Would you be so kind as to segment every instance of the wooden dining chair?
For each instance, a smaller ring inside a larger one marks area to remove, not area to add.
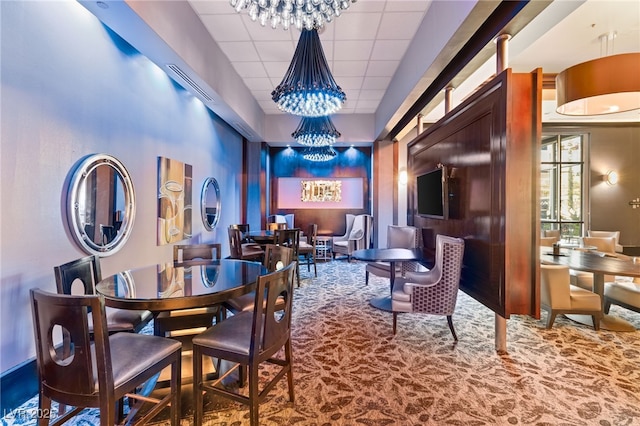
[[[262,261],[264,254],[264,250],[259,246],[255,244],[242,244],[242,234],[240,230],[229,226],[228,232],[230,251],[230,257],[236,259]]]
[[[298,261],[299,257],[300,228],[295,228],[291,229],[279,229],[275,231],[274,244],[288,247],[293,249],[293,258]],[[297,287],[300,287],[300,282],[299,265],[296,261],[296,269],[295,273],[297,278]]]
[[[306,236],[306,241],[299,241],[299,253],[300,257],[304,262],[307,266],[308,272],[310,272],[310,267],[313,263],[315,277],[317,277],[316,248],[317,232],[318,228],[318,224],[310,224],[308,228],[308,232]]]
[[[60,425],[76,415],[86,407],[97,407],[100,411],[100,426],[113,426],[120,415],[119,401],[121,406],[124,397],[144,403],[152,402],[156,405],[144,414],[137,424],[144,424],[153,418],[165,407],[170,406],[170,424],[176,426],[180,424],[181,354],[181,343],[172,339],[143,334],[120,332],[109,335],[104,301],[98,296],[55,294],[36,289],[30,289],[30,296],[36,345],[36,359],[39,383],[39,413],[51,413],[52,401],[74,408],[58,415],[51,424]],[[170,366],[171,371],[170,390],[161,400],[136,393],[136,389]],[[137,405],[131,408],[123,424],[128,424],[140,411]],[[50,419],[43,416],[38,421],[40,426],[49,424]],[[61,344],[57,340],[56,330],[60,330],[63,338]],[[94,333],[90,333],[90,317]]]
[[[99,256],[91,255],[60,265],[54,267],[54,272],[58,294],[77,294],[92,295],[96,294],[95,289],[95,285],[102,279]],[[107,328],[110,333],[121,331],[139,332],[145,326],[153,319],[152,313],[147,310],[131,310],[106,307],[107,323]],[[92,328],[92,322],[89,323],[90,331]]]
[[[214,319],[218,322],[222,320],[222,306],[213,306],[167,311],[161,312],[156,316],[154,325],[155,333],[162,336],[179,338],[187,345],[190,337],[204,330],[214,323]],[[215,243],[179,245],[173,245],[173,253],[174,263],[181,263],[200,260],[204,261],[221,260],[221,244]]]
[[[251,426],[259,426],[259,405],[265,398],[279,380],[287,376],[289,401],[294,402],[292,362],[291,325],[293,290],[293,276],[296,264],[292,263],[283,269],[258,277],[253,310],[239,313],[216,325],[193,338],[193,383],[194,405],[194,425],[199,426],[203,422],[203,391],[249,405],[249,417]],[[213,381],[205,381],[203,377],[202,361],[205,356],[229,361],[235,363],[234,367]],[[234,392],[218,385],[237,368],[248,368],[248,395]],[[266,380],[261,387],[260,382],[264,377],[261,367],[264,363],[279,367]]]

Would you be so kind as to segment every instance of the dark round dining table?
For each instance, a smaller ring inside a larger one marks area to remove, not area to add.
[[[391,304],[391,293],[393,290],[395,279],[396,262],[417,261],[423,260],[423,250],[420,248],[411,249],[401,248],[374,248],[372,249],[362,249],[354,251],[351,256],[355,259],[368,262],[388,262],[390,265],[390,295],[386,296],[375,298],[370,301],[370,305],[379,309],[387,311],[392,311]]]
[[[223,259],[211,261],[192,261],[180,263],[170,262],[127,270],[104,278],[96,284],[96,291],[104,297],[106,306],[123,309],[148,310],[155,314],[167,311],[212,306],[255,290],[257,277],[268,272],[261,263],[234,259]]]

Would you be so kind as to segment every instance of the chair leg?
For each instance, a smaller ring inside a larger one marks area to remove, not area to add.
[[[368,285],[369,281],[369,271],[365,271],[365,285],[369,286]]]
[[[258,365],[249,365],[249,398],[250,420],[250,426],[259,426],[259,406],[258,373]]]
[[[595,330],[598,331],[600,327],[600,319],[601,319],[600,315],[595,314],[597,315],[592,315],[592,319],[594,327]]]
[[[181,399],[181,374],[182,364],[181,353],[176,359],[171,366],[171,391],[172,399],[170,403],[171,404],[170,408],[171,426],[180,426],[181,411],[180,407]]]
[[[201,386],[202,384],[202,356],[200,350],[194,345],[193,352],[193,357],[192,361],[193,367],[193,390],[194,412],[194,426],[201,426],[203,419],[203,398]]]
[[[604,315],[605,314],[609,314],[610,308],[612,303],[611,302],[608,298],[605,297],[603,308]]]
[[[40,393],[39,400],[39,405],[40,413],[51,413],[51,403],[52,403],[51,399],[41,394]],[[42,415],[38,416],[38,426],[49,426],[49,417]]]
[[[394,336],[396,334],[397,320],[397,312],[393,312],[393,332]]]
[[[293,362],[292,355],[292,348],[291,339],[289,339],[285,345],[285,359],[288,365],[288,373],[287,371],[288,381],[289,399],[293,404],[294,400],[293,371],[292,366]]]
[[[455,341],[457,342],[458,340],[453,324],[451,315],[448,315],[447,317],[447,321],[451,332]]]
[[[555,320],[555,318],[557,314],[552,310],[553,311],[549,311],[549,315],[548,313],[546,328],[549,329],[551,328]]]
[[[317,278],[318,274],[317,276],[317,265],[315,255],[313,257],[314,273],[315,277]]]

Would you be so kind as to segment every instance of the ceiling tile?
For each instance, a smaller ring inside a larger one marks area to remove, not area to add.
[[[404,55],[411,40],[379,40],[376,41],[371,54],[371,60],[400,60]]]
[[[244,81],[247,87],[251,90],[259,90],[263,91],[268,90],[272,90],[273,88],[270,79],[266,78],[245,78]]]
[[[360,93],[359,100],[375,100],[379,101],[383,98],[385,91],[384,89],[373,90],[364,89],[360,91]]]
[[[375,39],[378,28],[382,15],[379,13],[346,13],[340,17],[340,21],[335,28],[335,39],[340,41],[345,40],[371,40]]]
[[[342,41],[335,46],[334,59],[337,60],[369,60],[373,46],[373,41]],[[388,59],[387,57],[382,59]]]
[[[252,42],[220,42],[218,44],[221,49],[227,57],[231,62],[240,61],[259,61],[260,59],[258,53],[255,48]]]
[[[431,4],[431,0],[394,0],[392,1],[387,1],[385,12],[397,12],[420,11],[424,12],[428,9]]]
[[[347,13],[356,12],[382,12],[385,8],[387,1],[385,0],[358,0],[354,5],[353,3]],[[392,0],[393,3],[397,0]]]
[[[262,63],[258,62],[234,62],[232,63],[238,74],[243,78],[252,78],[259,77],[264,78],[268,77],[267,73]]]
[[[386,90],[392,77],[365,77],[362,86],[362,90]]]
[[[238,14],[232,6],[231,8],[229,1],[193,0],[189,0],[189,2],[193,8],[199,15],[208,14]]]
[[[271,94],[272,90],[253,90],[252,92],[257,101],[268,101],[273,102]]]
[[[366,61],[334,61],[334,64],[332,68],[332,72],[334,77],[345,76],[362,76],[366,74],[368,62]]]
[[[201,20],[216,42],[237,41],[248,41],[252,39],[245,28],[239,15],[234,14],[232,15],[207,15],[201,16]]]
[[[290,61],[294,54],[295,48],[291,41],[255,41],[254,44],[262,61],[273,62],[283,62]]]
[[[394,61],[370,61],[366,72],[366,76],[381,77],[389,77],[393,76],[400,62],[401,61],[396,60]]]
[[[276,79],[281,80],[284,76],[290,64],[287,62],[264,62],[263,64],[268,76],[272,79]]]
[[[263,27],[258,21],[252,21],[248,14],[244,13],[242,15],[242,21],[248,32],[253,40],[268,41],[288,41],[297,40],[299,37],[299,32],[295,29],[286,31],[279,27],[275,29],[272,28],[268,25]]]
[[[336,79],[337,84],[342,87],[342,89],[346,91],[350,89],[354,89],[358,90],[362,87],[363,77],[341,77]],[[347,96],[349,95],[347,92]]]
[[[377,37],[381,39],[397,40],[402,39],[411,40],[415,35],[417,30],[423,19],[423,14],[414,12],[400,12],[396,13],[385,13],[384,17],[381,22]]]

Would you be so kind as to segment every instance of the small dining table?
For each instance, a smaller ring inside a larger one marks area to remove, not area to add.
[[[273,244],[275,240],[275,232],[272,230],[259,230],[255,231],[250,231],[244,234],[242,238],[247,237],[251,239],[261,246],[268,244]]]
[[[385,311],[392,311],[391,295],[395,280],[396,262],[419,261],[423,260],[423,249],[419,248],[410,249],[402,248],[374,248],[372,249],[362,249],[354,251],[351,255],[353,259],[369,262],[382,262],[389,263],[390,267],[390,292],[389,296],[385,296],[372,299],[370,303],[372,306]]]
[[[626,257],[590,250],[561,250],[560,255],[554,255],[548,247],[542,247],[540,257],[540,262],[547,264],[563,265],[575,270],[593,273],[593,292],[599,295],[604,306],[604,279],[605,275],[640,277],[640,264]],[[624,319],[610,315],[603,315],[600,325],[602,329],[614,331],[632,331],[636,328]],[[577,322],[591,326],[592,321],[590,316],[569,314],[565,316]]]

